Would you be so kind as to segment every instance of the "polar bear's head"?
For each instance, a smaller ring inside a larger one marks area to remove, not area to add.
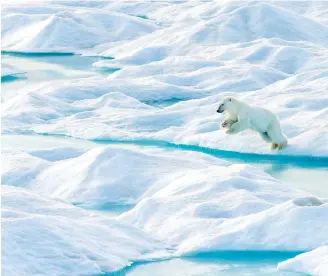
[[[217,111],[218,113],[222,113],[226,111],[234,111],[236,108],[238,104],[238,100],[232,97],[227,97],[223,99],[223,100],[219,106],[219,107]]]

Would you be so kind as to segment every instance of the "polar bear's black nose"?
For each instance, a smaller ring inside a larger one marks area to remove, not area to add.
[[[220,105],[217,111],[219,113],[223,113],[224,111],[222,107],[222,105]]]

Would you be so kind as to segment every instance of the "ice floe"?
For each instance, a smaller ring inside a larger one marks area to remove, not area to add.
[[[269,147],[255,134],[249,131],[229,137],[219,129],[222,118],[215,111],[222,97],[232,95],[254,105],[266,107],[278,115],[284,131],[289,139],[289,147],[281,153],[286,154],[323,156],[328,154],[327,142],[327,74],[328,64],[326,60],[328,27],[317,19],[318,14],[314,13],[318,4],[308,5],[292,10],[295,5],[278,3],[235,2],[213,5],[194,1],[190,3],[177,3],[154,8],[154,16],[174,7],[187,16],[170,22],[156,30],[137,39],[108,48],[102,55],[114,56],[115,59],[96,62],[95,67],[119,70],[105,78],[97,77],[93,78],[51,82],[38,86],[26,88],[21,94],[3,103],[3,132],[8,133],[30,132],[59,134],[86,139],[151,139],[245,152],[269,153]],[[116,3],[115,8],[123,7],[141,8],[136,4]],[[164,108],[159,108],[161,102],[183,102]],[[243,19],[251,23],[242,28]],[[276,25],[277,18],[283,23]],[[313,28],[318,30],[314,35]],[[151,103],[160,103],[155,106]]]
[[[14,4],[5,3],[3,7],[2,20],[2,49],[8,51],[33,52],[67,52],[79,53],[84,49],[89,49],[105,43],[116,43],[133,39],[151,32],[158,28],[155,23],[137,17],[111,11],[109,9],[81,7],[77,9],[68,5],[55,5],[45,2],[42,9],[32,4],[30,8],[18,3]]]
[[[148,101],[187,97],[193,95],[197,97],[202,93],[187,93],[193,89],[180,87],[175,91],[172,86],[158,84],[158,89],[155,82],[139,79],[139,83],[127,83],[119,87],[119,81],[107,82],[102,87],[101,82],[81,80],[73,83],[49,84],[39,87],[34,91],[14,97],[3,103],[2,120],[4,133],[19,133],[30,132],[59,134],[87,139],[144,139],[163,140],[171,142],[197,145],[228,150],[247,152],[269,153],[269,146],[258,136],[254,132],[246,131],[236,135],[229,136],[219,129],[223,116],[216,113],[218,104],[224,95],[235,95],[240,99],[254,105],[266,107],[278,115],[284,131],[289,139],[290,146],[281,153],[288,154],[311,155],[328,155],[327,140],[327,103],[326,90],[324,84],[328,80],[323,70],[309,72],[274,83],[259,91],[254,91],[239,93],[226,93],[183,102],[164,108],[152,107],[139,101]]]
[[[301,254],[293,258],[280,263],[279,262],[278,269],[281,270],[293,271],[295,272],[306,273],[310,275],[319,276],[323,276],[327,275],[328,269],[328,246],[326,245],[318,248],[312,251]]]
[[[2,235],[2,272],[6,275],[35,275],[39,274],[56,275],[93,275],[116,271],[130,265],[134,261],[159,258],[167,255],[163,245],[138,229],[124,225],[114,220],[84,210],[64,202],[48,199],[35,194],[28,190],[3,185],[1,189],[2,213],[1,219]]]
[[[270,178],[242,165],[232,165],[221,170],[218,168],[214,170],[208,169],[200,173],[190,173],[171,182],[142,200],[130,211],[121,215],[120,220],[127,222],[152,234],[156,237],[164,239],[176,247],[178,254],[192,254],[210,251],[258,250],[281,251],[304,251],[312,249],[327,243],[327,225],[322,222],[327,221],[327,200],[310,197],[299,191],[286,187]],[[313,230],[317,234],[312,236]],[[297,199],[287,200],[294,197]]]
[[[109,76],[97,75],[97,70],[87,74],[70,74],[70,78],[29,85],[2,100],[2,132],[16,134],[63,135],[89,140],[146,142],[200,147],[247,153],[273,154],[259,136],[247,131],[230,137],[220,130],[221,116],[216,113],[219,101],[225,96],[232,95],[251,104],[268,108],[277,115],[289,140],[289,146],[277,155],[326,158],[328,154],[328,100],[327,96],[328,78],[327,48],[328,44],[328,5],[323,2],[241,1],[163,1],[159,2],[117,1],[25,1],[5,1],[2,10],[2,49],[14,53],[77,53],[87,55],[100,55],[105,58],[92,64],[96,68],[108,72]],[[134,261],[167,256],[163,244],[153,238],[173,247],[176,256],[216,251],[311,251],[279,264],[279,269],[321,275],[327,271],[328,217],[328,201],[293,188],[248,165],[234,164],[202,154],[120,146],[96,147],[82,144],[62,143],[62,147],[52,147],[17,150],[8,148],[2,151],[2,200],[3,270],[7,275],[56,274],[97,274],[118,270]],[[135,204],[133,209],[112,220],[70,205],[65,202],[98,205],[109,203]],[[3,77],[21,71],[5,61],[2,65]],[[56,72],[63,70],[59,66],[47,69]]]
[[[80,148],[59,148],[44,150],[35,150],[27,152],[8,150],[3,152],[3,159],[4,167],[2,171],[2,184],[27,187],[50,197],[61,198],[71,202],[92,205],[100,205],[108,203],[127,204],[134,204],[144,197],[154,189],[165,186],[169,182],[190,172],[201,173],[202,169],[209,167],[217,168],[218,164],[224,167],[229,163],[225,161],[220,161],[202,154],[187,153],[182,157],[176,157],[171,153],[141,151],[136,149],[126,149],[118,147],[103,147],[87,150]]]
[[[47,196],[79,204],[99,206],[109,203],[114,204],[137,204],[134,208],[120,216],[119,220],[144,230],[174,247],[177,255],[212,251],[237,250],[302,251],[310,250],[327,243],[327,227],[322,222],[327,220],[327,200],[314,197],[307,193],[285,185],[259,170],[247,165],[234,164],[199,153],[186,153],[180,157],[176,156],[177,152],[109,146],[87,150],[62,148],[25,152],[8,150],[4,152],[5,165],[2,177],[3,184],[24,187]],[[315,229],[316,235],[314,239],[309,233]]]
[[[17,77],[20,75],[24,74],[25,72],[16,66],[14,66],[2,61],[1,64],[1,80],[2,82],[11,77]]]

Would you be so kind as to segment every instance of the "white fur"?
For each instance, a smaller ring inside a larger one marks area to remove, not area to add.
[[[249,129],[255,131],[259,133],[263,140],[272,144],[271,147],[273,149],[281,149],[287,146],[287,138],[283,133],[279,122],[277,117],[270,111],[264,108],[254,107],[247,104],[246,103],[231,97],[229,97],[224,99],[220,106],[218,111],[224,112],[226,113],[226,117],[224,121],[221,125],[223,129],[225,129],[227,134],[233,134],[238,133],[244,130]]]

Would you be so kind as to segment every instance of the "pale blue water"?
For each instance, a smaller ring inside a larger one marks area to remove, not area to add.
[[[128,205],[118,204],[108,203],[100,205],[88,205],[84,203],[73,203],[74,205],[85,209],[94,211],[110,217],[116,217],[121,214],[130,210],[133,209],[134,205]]]
[[[296,256],[300,252],[293,252],[289,253],[285,252],[252,252],[243,251],[239,252],[220,252],[201,254],[195,256],[172,259],[158,262],[142,263],[133,264],[132,266],[118,272],[102,274],[106,276],[162,276],[247,276],[303,276],[307,274],[277,271],[276,267],[278,263],[289,258]]]
[[[166,107],[187,99],[171,98],[172,99],[160,100],[155,100],[143,101],[145,104],[157,107]]]
[[[326,180],[328,176],[328,157],[317,158],[305,156],[262,155],[219,150],[193,145],[176,144],[163,141],[146,140],[132,141],[106,140],[88,141],[66,137],[60,137],[49,135],[45,136],[19,135],[3,135],[1,139],[3,148],[27,150],[46,149],[61,146],[80,146],[86,148],[91,148],[107,146],[154,148],[169,151],[177,151],[177,155],[184,151],[190,151],[199,152],[234,162],[251,164],[260,168],[277,179],[322,197],[328,197],[328,185]],[[160,276],[164,275],[181,276],[208,276],[271,275],[292,276],[301,274],[277,272],[276,268],[277,263],[296,255],[298,253],[274,252],[216,252],[218,253],[205,254],[189,257],[179,258],[156,262],[135,264],[119,272],[105,275],[120,275],[139,276],[149,275]],[[92,63],[98,61],[100,57],[85,57],[74,55],[70,53],[59,54],[49,53],[38,54],[32,53],[25,54],[12,52],[3,52],[3,60],[24,70],[26,74],[9,77],[2,80],[2,100],[6,100],[14,96],[27,85],[37,84],[43,81],[54,80],[84,78],[100,75],[106,75],[114,72],[120,68],[106,70],[96,70],[92,67]],[[109,204],[89,206],[83,203],[73,203],[80,207],[102,213],[107,216],[114,217],[133,208],[133,205],[125,205]],[[154,106],[165,107],[181,101],[183,99],[170,99],[165,101],[151,101],[146,103]]]
[[[26,53],[2,51],[2,61],[17,67],[25,73],[21,74],[17,74],[9,76],[5,76],[1,78],[1,99],[4,101],[15,96],[29,86],[35,85],[47,81],[83,78],[98,76],[106,76],[120,69],[119,68],[103,69],[99,69],[92,66],[93,63],[104,59],[114,59],[109,57],[85,56],[75,55],[71,53]]]
[[[203,153],[232,162],[250,164],[261,169],[282,182],[312,193],[320,197],[328,197],[328,157],[295,156],[289,155],[277,155],[245,153],[208,148],[195,145],[177,144],[164,141],[146,140],[101,140],[91,141],[59,135],[17,135],[3,134],[1,139],[3,148],[26,150],[48,149],[56,147],[80,147],[90,149],[109,145],[123,147],[136,147],[154,149],[160,149],[168,151],[177,151],[177,154],[181,154],[181,151],[191,151]]]

